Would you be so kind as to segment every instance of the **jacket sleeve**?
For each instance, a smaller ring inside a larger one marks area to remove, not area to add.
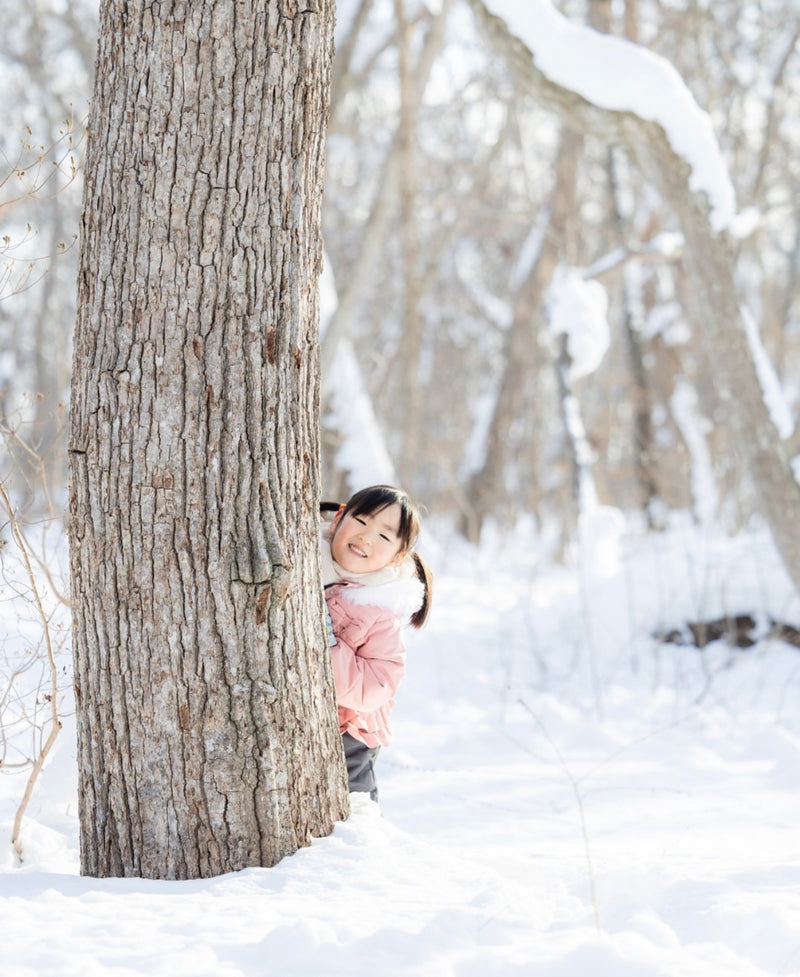
[[[387,704],[393,699],[405,670],[405,651],[399,621],[391,616],[385,616],[376,620],[368,630],[362,643],[353,648],[344,638],[339,637],[337,644],[330,649],[338,705],[361,712],[372,712]]]

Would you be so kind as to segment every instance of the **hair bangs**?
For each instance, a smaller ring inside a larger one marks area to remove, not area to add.
[[[400,520],[398,534],[404,550],[412,549],[419,531],[420,519],[412,502],[404,491],[393,486],[385,485],[375,485],[361,490],[353,495],[345,507],[345,512],[353,516],[364,515],[373,515],[394,504],[400,507]]]

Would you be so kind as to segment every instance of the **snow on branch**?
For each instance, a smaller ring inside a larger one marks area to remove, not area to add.
[[[709,201],[711,226],[717,232],[727,229],[735,217],[736,207],[734,190],[708,113],[700,108],[674,66],[664,58],[636,44],[569,21],[554,8],[550,0],[480,0],[486,10],[503,20],[511,33],[529,49],[536,67],[550,82],[577,95],[598,108],[635,115],[662,128],[671,148],[690,168],[689,186],[692,191],[705,193]],[[479,0],[470,0],[471,6],[476,7]]]
[[[570,361],[570,377],[575,379],[589,375],[598,368],[610,344],[610,333],[607,319],[608,297],[606,290],[599,282],[586,280],[585,276],[572,269],[559,267],[556,271],[548,293],[548,305],[551,335],[555,336],[566,335]]]

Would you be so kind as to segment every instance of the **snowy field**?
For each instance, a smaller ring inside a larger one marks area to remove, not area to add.
[[[134,977],[373,977],[749,977],[800,974],[800,649],[769,636],[770,620],[799,623],[800,609],[767,541],[756,535],[728,541],[695,529],[648,537],[590,539],[575,571],[552,568],[521,529],[513,545],[488,542],[478,553],[459,543],[428,550],[438,574],[433,619],[423,632],[409,634],[410,666],[396,709],[395,744],[379,758],[381,809],[355,796],[353,816],[333,833],[276,866],[193,883],[87,879],[78,876],[75,751],[69,724],[38,786],[22,829],[26,861],[19,867],[8,840],[23,779],[0,776],[0,920],[0,973],[5,977]],[[704,650],[659,640],[653,635],[685,631],[686,622],[752,612],[758,643],[744,650],[719,641]]]

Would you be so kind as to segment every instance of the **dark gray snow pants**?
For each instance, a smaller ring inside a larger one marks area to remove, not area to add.
[[[369,747],[365,744],[348,733],[342,733],[342,740],[347,768],[349,792],[368,792],[373,801],[378,801],[378,789],[374,769],[374,764],[381,747]]]

